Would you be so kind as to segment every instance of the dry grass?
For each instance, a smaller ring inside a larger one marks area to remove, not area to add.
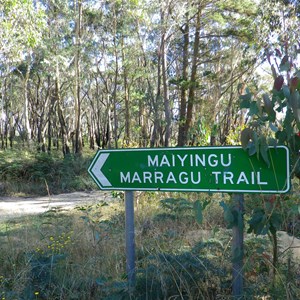
[[[52,210],[40,215],[16,219],[0,223],[0,299],[82,299],[130,299],[130,295],[127,289],[125,263],[125,242],[124,238],[125,224],[124,203],[121,198],[108,203],[100,202],[96,205],[79,207],[70,211]],[[231,273],[230,230],[224,230],[222,211],[219,207],[218,199],[214,199],[204,212],[204,222],[200,226],[196,221],[191,210],[175,213],[160,206],[160,200],[167,197],[183,197],[179,194],[155,193],[137,193],[135,208],[135,227],[137,280],[136,291],[131,299],[230,299],[231,295]],[[245,242],[245,285],[246,299],[261,299],[270,295],[273,290],[269,252],[269,245],[264,245],[261,240],[254,238]],[[299,295],[299,286],[297,286],[297,272],[289,270],[289,282],[283,266],[278,272],[279,281],[277,295],[285,295],[289,287],[292,296]],[[193,194],[191,201],[198,199],[197,194]]]

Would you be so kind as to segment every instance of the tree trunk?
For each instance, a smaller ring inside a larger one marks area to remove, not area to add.
[[[188,57],[189,39],[189,23],[188,17],[189,19],[188,13],[186,13],[186,23],[182,29],[183,37],[183,50],[182,77],[182,81],[180,89],[180,104],[179,121],[178,144],[178,146],[184,146],[186,142],[186,137],[187,135],[185,131],[186,114],[187,98],[187,92],[188,70],[188,61],[189,55]]]
[[[166,123],[164,141],[164,146],[167,147],[170,145],[171,127],[171,113],[169,97],[169,92],[167,80],[168,76],[167,75],[167,59],[166,38],[166,34],[165,23],[165,16],[163,11],[161,8],[161,22],[163,30],[161,37],[161,47],[162,69],[163,91],[164,103],[165,117]]]
[[[146,122],[146,113],[145,109],[144,102],[143,100],[139,100],[139,122],[140,130],[139,143],[139,147],[146,147],[148,142],[148,136]]]
[[[41,103],[40,94],[41,81],[39,75],[38,77],[38,82],[36,88],[36,97],[35,101],[36,107],[35,111],[36,117],[37,142],[38,144],[37,151],[39,151],[46,152],[46,148],[45,131],[46,128],[45,123],[45,114],[47,107],[48,109],[48,104],[50,95],[48,90],[45,97],[45,101]]]
[[[48,92],[50,100],[50,104],[48,113],[48,117],[47,122],[48,122],[47,134],[47,138],[48,142],[47,149],[48,152],[51,152],[52,142],[53,132],[54,134],[53,125],[55,125],[51,122],[53,122],[54,113],[54,109],[55,101],[57,100],[55,96],[52,95],[51,82],[50,76],[48,76]],[[56,96],[56,88],[55,90],[55,94]]]
[[[57,111],[60,124],[61,128],[62,144],[62,151],[64,155],[65,156],[69,154],[70,154],[70,149],[68,137],[68,132],[63,113],[61,106],[59,79],[59,75],[58,62],[57,64],[56,72],[55,89],[55,99],[57,103]]]
[[[118,148],[118,127],[119,127],[118,123],[117,108],[117,89],[119,74],[118,59],[118,55],[116,47],[116,41],[114,45],[115,49],[115,61],[116,65],[114,77],[114,84],[113,93],[112,97],[113,97],[112,101],[113,105],[113,125],[114,123],[113,129],[114,147],[117,148]],[[111,126],[111,119],[111,115],[109,115],[109,126]],[[111,133],[111,127],[107,129],[110,135]],[[110,144],[110,140],[109,138],[109,142]],[[108,146],[111,147],[111,146],[112,145]]]
[[[80,57],[81,35],[82,12],[82,0],[75,0],[74,6],[77,8],[77,18],[75,28],[76,32],[75,41],[75,138],[74,145],[75,149],[75,154],[82,155],[82,144],[81,123],[81,98],[80,94],[81,88],[81,81],[80,77],[81,73],[80,68]]]
[[[30,63],[28,60],[26,72],[25,76],[23,80],[23,84],[24,102],[24,127],[25,125],[24,132],[24,136],[23,136],[25,141],[28,142],[31,140],[31,129],[29,119],[29,108],[28,89],[28,82],[30,74]]]
[[[124,138],[126,147],[127,146],[129,146],[130,140],[130,133],[131,127],[130,122],[131,124],[130,116],[129,97],[129,93],[128,74],[126,63],[126,59],[124,41],[124,36],[122,36],[121,39],[122,62],[123,68],[123,78],[124,92],[125,112],[125,134]]]
[[[195,99],[196,84],[197,74],[197,69],[199,52],[200,30],[200,25],[201,9],[199,5],[196,18],[196,23],[194,43],[193,53],[192,64],[190,82],[187,109],[185,127],[184,131],[185,135],[184,145],[185,144],[186,144],[188,140],[188,133],[192,123],[192,118],[193,110]]]
[[[154,116],[154,124],[150,143],[150,147],[154,147],[158,146],[159,142],[159,128],[160,124],[159,111],[159,103],[161,100],[161,54],[161,49],[159,49],[158,52],[157,72],[157,89],[156,96],[152,98],[153,102]]]
[[[1,91],[1,100],[2,98],[1,105],[1,117],[0,122],[1,142],[1,148],[4,149],[5,147],[5,140],[7,136],[7,117],[5,113],[4,112],[4,105],[6,98],[6,79],[4,79],[4,80]]]
[[[112,125],[113,118],[112,118],[111,114],[111,110],[109,108],[108,113],[108,117],[107,130],[107,134],[108,148],[112,148],[111,141]],[[117,139],[115,135],[115,145],[117,149]],[[115,118],[113,119],[115,120],[117,119]]]

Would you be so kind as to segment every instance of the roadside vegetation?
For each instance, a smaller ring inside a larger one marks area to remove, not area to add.
[[[91,161],[92,156],[95,151],[87,150],[83,156],[78,156],[70,154],[64,157],[62,153],[54,150],[50,153],[38,152],[32,149],[17,148],[19,149],[4,150],[0,151],[0,195],[10,195],[21,196],[40,195],[55,194],[78,191],[90,190],[97,187],[87,172],[88,167]]]
[[[0,222],[0,299],[186,299],[231,299],[232,275],[231,231],[230,226],[231,217],[228,209],[231,203],[230,195],[222,194],[136,192],[135,205],[136,273],[136,288],[129,291],[126,277],[125,238],[125,220],[123,192],[113,193],[114,201],[106,202],[101,198],[97,204],[80,206],[68,211],[54,209],[39,215],[29,216]],[[298,262],[290,253],[292,249],[283,252],[280,247],[276,253],[269,230],[270,226],[278,226],[277,230],[287,230],[291,236],[300,238],[299,225],[299,197],[294,193],[286,196],[270,197],[258,195],[246,196],[245,221],[247,230],[253,232],[245,237],[244,261],[245,291],[244,299],[300,299],[300,277]],[[79,157],[59,157],[59,155],[33,154],[22,151],[23,156],[17,151],[5,151],[1,153],[1,180],[3,187],[2,194],[19,195],[48,194],[78,190],[86,190],[96,188],[86,171],[92,157],[91,152]],[[274,252],[279,257],[274,266]],[[264,208],[264,212],[257,210],[257,207]]]

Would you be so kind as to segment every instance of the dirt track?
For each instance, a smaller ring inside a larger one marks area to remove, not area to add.
[[[54,208],[65,209],[70,209],[76,206],[88,204],[98,203],[100,200],[105,201],[112,200],[111,194],[110,192],[96,191],[91,192],[77,192],[66,194],[54,195],[42,197],[36,197],[32,198],[24,197],[0,197],[0,221],[22,216],[36,214],[45,212],[50,210]]]

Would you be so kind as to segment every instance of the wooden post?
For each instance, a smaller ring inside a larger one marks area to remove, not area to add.
[[[244,221],[243,217],[244,203],[244,194],[233,194],[234,206],[234,210],[237,216],[237,224],[234,225],[232,229],[233,231],[232,247],[233,269],[232,294],[234,300],[242,299],[243,295],[243,239]]]
[[[128,280],[129,287],[130,289],[134,287],[135,283],[135,243],[134,220],[134,192],[132,191],[125,191],[125,227],[126,249],[126,269]]]

